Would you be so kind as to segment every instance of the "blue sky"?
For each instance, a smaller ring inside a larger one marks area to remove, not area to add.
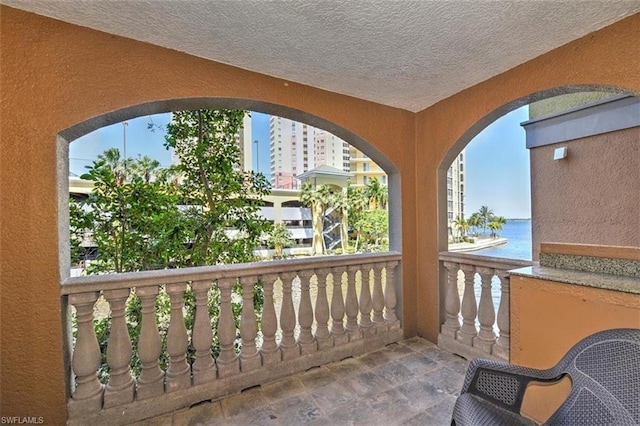
[[[519,124],[528,120],[528,106],[524,106],[505,115],[492,123],[481,132],[466,146],[466,182],[465,189],[466,195],[465,216],[468,217],[482,206],[487,205],[495,214],[509,218],[531,218],[530,173],[529,152],[525,146],[525,131]]]
[[[467,147],[465,163],[466,171],[466,202],[465,211],[467,217],[483,205],[489,206],[495,214],[510,218],[530,218],[530,190],[529,153],[525,146],[525,135],[520,123],[528,119],[528,107],[523,107],[500,118],[486,128],[473,139]],[[158,160],[163,165],[169,165],[171,161],[170,152],[163,147],[165,132],[158,128],[153,132],[147,128],[150,121],[163,129],[170,120],[170,114],[151,115],[129,120],[126,128],[127,154],[130,158],[147,155]],[[123,153],[123,127],[122,122],[96,130],[78,139],[70,144],[70,173],[81,175],[97,156],[109,148],[116,147]],[[269,115],[252,111],[252,138],[259,141],[256,152],[256,144],[252,145],[255,165],[256,153],[259,160],[259,171],[269,176],[270,159],[269,155]]]

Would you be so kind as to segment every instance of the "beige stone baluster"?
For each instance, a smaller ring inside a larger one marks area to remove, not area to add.
[[[495,320],[495,310],[492,298],[491,285],[492,278],[495,273],[494,268],[478,267],[476,269],[481,278],[481,294],[478,309],[478,320],[480,324],[480,329],[477,336],[474,340],[474,346],[479,348],[490,355],[495,341],[495,335],[493,331],[493,327]]]
[[[316,330],[315,335],[319,351],[333,346],[333,341],[329,332],[328,322],[329,320],[329,307],[326,290],[329,280],[330,268],[316,270],[317,284],[317,295],[315,309]]]
[[[364,265],[361,269],[361,286],[359,303],[360,313],[359,327],[363,334],[364,335],[371,335],[375,334],[375,329],[371,320],[372,303],[370,285],[371,285],[370,278],[371,265]]]
[[[455,339],[457,334],[460,329],[460,322],[459,318],[460,312],[460,298],[458,288],[458,273],[460,266],[458,263],[450,262],[444,262],[443,264],[447,271],[447,289],[445,303],[445,321],[441,328],[441,334],[446,337],[453,339]]]
[[[211,281],[193,281],[192,286],[195,296],[195,316],[192,333],[192,345],[195,350],[195,359],[192,366],[193,380],[194,384],[200,384],[209,382],[215,380],[216,376],[216,368],[212,356],[211,349],[213,338],[213,331],[208,306],[209,292],[211,288]]]
[[[463,318],[463,324],[457,336],[457,340],[469,346],[472,346],[474,337],[477,335],[477,331],[475,323],[477,312],[477,305],[474,291],[475,269],[475,265],[462,264],[460,267],[463,271],[465,275],[465,286],[462,303],[461,311]]]
[[[384,300],[382,284],[382,271],[384,267],[383,263],[378,263],[373,266],[373,268],[371,272],[373,280],[372,301],[373,312],[372,321],[377,334],[385,332],[387,327],[383,317],[384,305]]]
[[[220,314],[218,324],[218,335],[220,350],[217,360],[218,372],[218,376],[221,378],[233,375],[239,373],[239,360],[235,350],[236,329],[231,302],[232,292],[236,279],[234,278],[227,278],[218,280],[218,284],[220,291]]]
[[[347,266],[347,289],[345,305],[345,309],[347,318],[345,328],[349,336],[349,341],[355,341],[363,339],[361,331],[358,327],[358,323],[357,319],[359,310],[358,301],[356,290],[356,274],[359,269],[359,266]]]
[[[101,411],[103,400],[103,386],[97,378],[97,371],[101,362],[101,354],[93,324],[93,309],[100,292],[89,292],[87,293],[73,294],[69,296],[69,301],[76,308],[77,316],[77,336],[72,358],[72,368],[76,378],[76,387],[69,402],[69,415],[75,417],[85,414]]]
[[[164,374],[159,365],[159,359],[162,347],[160,335],[155,315],[155,310],[156,298],[159,292],[158,286],[141,287],[136,288],[136,295],[140,297],[141,301],[141,311],[142,317],[140,335],[138,342],[138,353],[141,363],[141,373],[137,384],[136,395],[136,399],[140,400],[161,395],[164,393]]]
[[[184,301],[184,293],[186,290],[186,284],[180,283],[166,284],[166,290],[170,298],[170,321],[167,336],[167,351],[170,357],[170,361],[169,366],[166,372],[166,392],[171,392],[187,388],[191,385],[190,370],[189,365],[186,360],[186,353],[188,345],[188,337],[183,315]]]
[[[254,304],[254,287],[257,281],[257,276],[250,276],[241,278],[243,293],[243,302],[241,314],[240,331],[242,342],[242,347],[240,355],[240,366],[242,371],[249,371],[257,369],[261,366],[261,359],[256,347],[257,327],[257,323]]]
[[[282,358],[280,350],[276,342],[277,320],[273,296],[274,290],[274,283],[277,279],[277,275],[266,275],[261,278],[264,290],[264,301],[261,324],[262,328],[263,342],[260,351],[262,359],[262,364],[266,365],[280,362]]]
[[[342,289],[342,277],[345,269],[341,267],[335,267],[330,270],[332,270],[332,281],[333,289],[331,301],[331,316],[332,320],[331,331],[331,335],[335,346],[338,346],[347,343],[349,339],[349,335],[345,331],[344,325],[345,305]]]
[[[104,393],[104,408],[109,408],[131,402],[134,398],[135,383],[131,374],[130,364],[132,355],[132,347],[125,317],[125,310],[127,298],[129,297],[130,289],[126,289],[108,290],[104,292],[105,297],[109,303],[111,312],[111,325],[107,350],[107,360],[110,370],[110,377]]]
[[[505,270],[498,270],[496,271],[501,283],[501,296],[497,318],[497,323],[499,330],[499,335],[493,348],[493,354],[509,362],[510,358],[510,280],[508,272]]]
[[[296,273],[289,272],[281,274],[281,278],[283,285],[283,298],[280,317],[280,323],[282,331],[282,338],[280,345],[283,360],[288,360],[296,358],[300,356],[300,349],[295,339],[294,334],[296,320],[292,296],[292,280],[296,277]]]
[[[301,282],[301,296],[298,315],[298,321],[300,325],[300,333],[298,338],[298,342],[302,356],[303,355],[317,351],[317,345],[312,334],[313,316],[313,312],[310,294],[310,288],[311,278],[314,274],[314,270],[302,270],[297,272]]]
[[[400,329],[400,322],[396,314],[397,298],[395,287],[395,269],[398,264],[397,260],[391,262],[387,262],[385,271],[386,283],[384,292],[385,304],[385,310],[384,317],[389,329]]]

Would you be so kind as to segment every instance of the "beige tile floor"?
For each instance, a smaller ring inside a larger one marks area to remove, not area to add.
[[[423,425],[449,425],[454,401],[461,388],[468,362],[439,348],[424,339],[412,338],[365,355],[309,370],[279,381],[258,386],[220,400],[204,402],[166,416],[153,418],[137,424],[141,426],[170,425]]]

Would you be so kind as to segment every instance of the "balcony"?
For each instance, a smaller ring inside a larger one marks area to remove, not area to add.
[[[183,424],[196,418],[200,421],[245,423],[269,421],[297,423],[321,419],[334,423],[352,419],[376,421],[380,419],[446,423],[466,370],[467,360],[479,356],[509,361],[509,269],[527,266],[530,262],[444,252],[439,256],[447,271],[446,314],[437,345],[417,337],[405,341],[396,310],[401,285],[396,273],[402,255],[393,253],[350,255],[114,275],[71,278],[61,286],[63,302],[74,306],[77,313],[77,333],[70,363],[74,374],[68,402],[69,424],[131,423],[144,420]],[[133,292],[141,299],[141,327],[138,342],[130,341],[124,305]],[[102,362],[93,322],[108,303],[111,318],[110,339]],[[155,305],[165,291],[171,307],[170,319],[157,320]],[[213,319],[206,304],[210,291],[219,292],[219,314]],[[254,305],[254,288],[263,288],[264,306],[260,312]],[[130,363],[135,349],[141,362],[139,376],[132,374]],[[195,303],[185,303],[185,290],[192,290]],[[110,373],[100,383],[98,373],[108,369]],[[185,317],[192,316],[192,327],[185,326]],[[242,293],[232,292],[239,284]],[[160,359],[168,360],[162,369]]]
[[[379,350],[293,375],[287,378],[252,388],[220,400],[205,402],[139,423],[139,426],[166,424],[182,425],[187,424],[305,424],[309,423],[332,424],[421,424],[432,425],[449,424],[455,398],[459,393],[467,366],[467,362],[439,348],[426,340],[417,337],[389,345]]]
[[[285,378],[293,374],[377,350],[402,339],[403,334],[396,311],[398,282],[394,273],[402,257],[399,253],[352,255],[245,264],[70,278],[61,287],[62,302],[75,308],[77,315],[77,331],[70,362],[73,374],[69,391],[68,410],[70,423],[128,423],[172,412],[191,405]],[[98,316],[96,303],[101,295],[109,306],[111,321],[105,361],[102,360],[94,323]],[[131,342],[127,321],[125,314],[127,300],[133,292],[140,300],[141,316],[139,342]],[[156,315],[156,305],[164,295],[170,304],[170,318],[160,322]],[[212,290],[218,294],[217,318],[213,319],[207,306]],[[261,286],[264,303],[260,313],[254,305],[254,289]],[[140,361],[140,375],[132,375],[131,360],[135,349]],[[194,303],[185,303],[185,292],[188,288],[194,293]],[[97,374],[108,369],[105,386],[100,381]],[[193,318],[190,330],[185,325],[186,316]],[[161,359],[167,360],[165,369],[161,368]],[[239,295],[233,291],[235,285],[240,287]]]

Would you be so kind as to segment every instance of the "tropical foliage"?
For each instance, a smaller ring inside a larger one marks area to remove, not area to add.
[[[471,215],[468,220],[462,215],[457,216],[452,224],[453,230],[453,242],[472,242],[469,233],[471,229],[471,236],[480,236],[478,229],[483,228],[483,236],[488,228],[491,232],[491,237],[495,238],[499,238],[499,232],[507,222],[507,219],[501,216],[496,216],[488,206],[482,206],[479,210]]]
[[[173,113],[173,120],[167,127],[166,146],[173,148],[180,161],[174,168],[160,170],[158,162],[146,157],[138,159],[121,159],[117,149],[108,150],[97,159],[82,178],[94,181],[94,189],[83,206],[70,203],[72,256],[80,257],[80,244],[88,238],[97,246],[98,258],[86,269],[87,273],[133,272],[143,270],[244,262],[254,260],[254,248],[260,244],[261,237],[271,228],[257,213],[270,186],[263,175],[241,170],[239,166],[239,148],[235,140],[245,112],[236,110],[199,110]],[[127,302],[126,317],[134,347],[140,333],[141,313],[140,299],[134,293]],[[156,316],[165,344],[169,317],[169,298],[162,288],[156,306]],[[96,331],[104,359],[111,321],[108,314],[96,321]],[[193,322],[195,300],[191,290],[185,294],[185,320],[189,331]],[[219,293],[214,287],[209,294],[209,313],[213,324],[218,318]],[[254,303],[259,319],[263,300],[261,285],[254,288]],[[138,355],[134,349],[132,367],[136,375],[140,370]],[[240,302],[233,302],[235,318],[239,320]],[[216,336],[212,348],[214,355],[219,350]],[[106,380],[108,370],[99,372],[102,381]],[[235,293],[241,294],[241,287],[236,284]],[[161,359],[161,364],[165,366],[167,359]]]
[[[283,248],[293,245],[292,234],[282,222],[273,226],[268,235],[268,240],[269,246],[275,248],[275,258],[283,258]]]

